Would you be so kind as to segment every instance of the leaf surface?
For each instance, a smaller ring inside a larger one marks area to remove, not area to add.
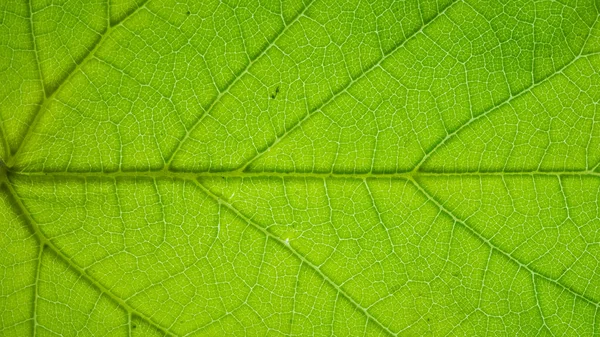
[[[593,336],[600,332],[600,3],[596,0],[572,2],[471,0],[407,1],[345,1],[299,0],[242,2],[143,0],[111,1],[9,1],[0,5],[0,223],[0,336],[90,335],[133,336],[291,335],[506,336]]]

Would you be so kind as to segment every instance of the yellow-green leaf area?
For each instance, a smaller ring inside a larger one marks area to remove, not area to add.
[[[13,0],[0,3],[0,321],[0,336],[593,336],[600,332],[600,6],[598,1],[402,0],[357,1],[293,0],[275,1],[93,0]]]

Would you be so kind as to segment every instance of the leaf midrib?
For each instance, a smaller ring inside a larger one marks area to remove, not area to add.
[[[384,172],[359,173],[345,172],[242,172],[238,171],[210,172],[183,172],[166,170],[154,171],[125,171],[103,172],[40,172],[12,171],[8,168],[6,176],[13,177],[20,176],[34,178],[80,178],[84,179],[93,178],[101,179],[106,178],[141,178],[164,179],[181,179],[185,180],[203,178],[293,178],[316,179],[357,179],[361,180],[370,179],[415,179],[421,177],[515,177],[538,176],[586,176],[600,178],[600,172],[589,170],[580,170],[542,171],[538,170],[526,171],[475,171],[453,172],[436,172],[424,171],[392,172],[388,173]]]

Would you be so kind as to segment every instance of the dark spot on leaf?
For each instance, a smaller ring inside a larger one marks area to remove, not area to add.
[[[274,92],[274,94],[273,92],[270,96],[271,99],[275,99],[279,93],[280,92],[280,88],[281,87],[277,86]]]
[[[191,14],[190,11],[187,11],[186,14],[189,15]]]
[[[392,294],[398,291],[401,287],[401,285],[399,284],[392,286],[389,291],[390,293],[391,294]]]
[[[133,329],[137,328],[137,325],[133,325],[132,327]]]

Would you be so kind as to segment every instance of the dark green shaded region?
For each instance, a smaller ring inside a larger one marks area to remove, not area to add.
[[[8,169],[6,165],[3,161],[4,160],[0,159],[0,185],[4,184],[4,183],[8,182],[7,175]]]

